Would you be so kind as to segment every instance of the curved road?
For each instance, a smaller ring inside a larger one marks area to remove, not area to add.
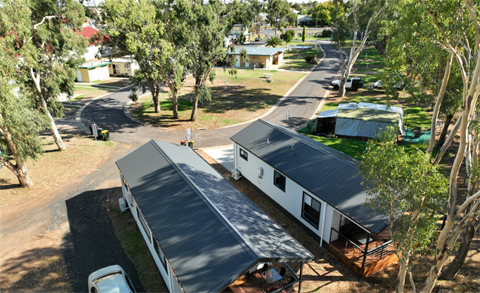
[[[291,128],[295,128],[303,124],[314,115],[329,86],[329,80],[337,73],[340,66],[340,59],[336,50],[326,41],[316,41],[324,49],[325,57],[321,62],[277,107],[270,113],[261,119]],[[82,111],[81,120],[86,125],[90,125],[94,122],[101,127],[109,130],[112,140],[129,143],[143,143],[152,139],[175,143],[185,139],[185,130],[170,130],[153,126],[140,124],[127,117],[124,113],[125,104],[130,101],[128,97],[130,90],[128,88],[121,91],[113,93],[92,102]],[[208,147],[231,144],[230,137],[250,124],[244,123],[239,125],[211,130],[192,130],[196,147]],[[290,118],[286,121],[286,113],[288,109]]]

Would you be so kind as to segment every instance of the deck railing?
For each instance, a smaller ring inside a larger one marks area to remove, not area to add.
[[[332,242],[331,238],[333,232],[337,234],[340,241],[344,243],[343,252],[346,256],[347,253],[352,253],[352,257],[349,258],[354,261],[358,260],[362,262],[362,268],[371,263],[376,262],[380,260],[385,256],[390,255],[394,252],[392,240],[389,240],[382,244],[375,247],[371,249],[366,250],[359,245],[358,245],[347,236],[341,233],[335,229],[331,228],[330,238],[330,242]]]

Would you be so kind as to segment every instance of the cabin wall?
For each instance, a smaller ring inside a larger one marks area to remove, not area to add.
[[[285,192],[283,191],[274,184],[274,168],[250,152],[246,149],[235,143],[234,148],[235,168],[241,172],[242,176],[248,180],[280,206],[287,212],[317,236],[322,237],[322,231],[324,236],[329,235],[330,231],[332,208],[319,198],[286,176]],[[320,212],[319,223],[317,227],[302,217],[304,196],[304,192],[316,200],[321,203]],[[248,160],[246,160],[240,156],[240,149],[246,151]],[[325,229],[322,229],[325,210],[327,213],[325,219]],[[263,175],[259,178],[259,168],[263,168]],[[328,237],[323,239],[328,243]]]

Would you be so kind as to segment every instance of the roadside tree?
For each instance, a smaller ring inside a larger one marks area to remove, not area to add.
[[[16,175],[19,182],[22,187],[30,187],[34,184],[30,178],[26,165],[28,158],[36,160],[43,152],[43,148],[38,136],[39,131],[46,128],[48,124],[38,110],[33,107],[33,101],[25,97],[19,85],[16,81],[26,79],[25,72],[18,71],[18,64],[23,61],[16,55],[24,48],[18,48],[16,45],[29,35],[30,31],[24,26],[14,26],[17,21],[28,21],[28,6],[18,6],[16,11],[19,13],[17,19],[12,19],[13,14],[8,14],[6,10],[0,11],[0,27],[8,29],[0,31],[0,50],[2,53],[0,57],[0,166],[4,166]],[[8,3],[4,1],[0,1],[0,5],[10,4],[15,8],[15,3]]]
[[[372,31],[372,26],[378,23],[381,19],[386,9],[390,4],[390,0],[378,0],[365,2],[358,0],[354,0],[346,2],[339,0],[334,0],[335,10],[333,11],[332,20],[333,39],[341,58],[341,72],[338,96],[343,97],[346,91],[345,84],[350,74],[352,68],[361,52],[365,47],[366,42]],[[344,51],[347,47],[345,41],[345,34],[353,32],[353,36],[352,43],[347,45],[350,47],[348,57],[345,61]],[[357,39],[361,41],[357,45]]]
[[[268,46],[275,47],[281,44],[281,39],[275,36],[270,37],[267,41],[266,44],[266,46]]]
[[[63,105],[57,101],[60,93],[65,93],[69,96],[73,96],[74,91],[77,67],[84,62],[82,55],[86,52],[87,40],[78,33],[82,26],[85,16],[83,7],[76,0],[41,1],[2,1],[2,9],[7,17],[11,17],[12,26],[0,28],[0,30],[11,30],[7,33],[16,34],[15,30],[29,31],[29,35],[25,35],[15,44],[18,56],[24,61],[18,64],[19,68],[27,73],[30,78],[18,81],[23,93],[34,101],[32,105],[48,118],[50,131],[59,150],[66,150],[65,145],[57,129],[54,118],[63,116]],[[25,16],[17,17],[19,7],[29,8],[23,10]]]
[[[277,36],[277,30],[287,26],[288,22],[285,20],[290,13],[290,6],[286,0],[267,0],[264,10],[267,14],[266,20],[275,28],[275,36]]]

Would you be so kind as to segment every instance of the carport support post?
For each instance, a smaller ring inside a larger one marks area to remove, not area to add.
[[[301,293],[302,277],[303,273],[303,262],[301,262],[300,271],[300,275],[299,284],[298,293]]]

